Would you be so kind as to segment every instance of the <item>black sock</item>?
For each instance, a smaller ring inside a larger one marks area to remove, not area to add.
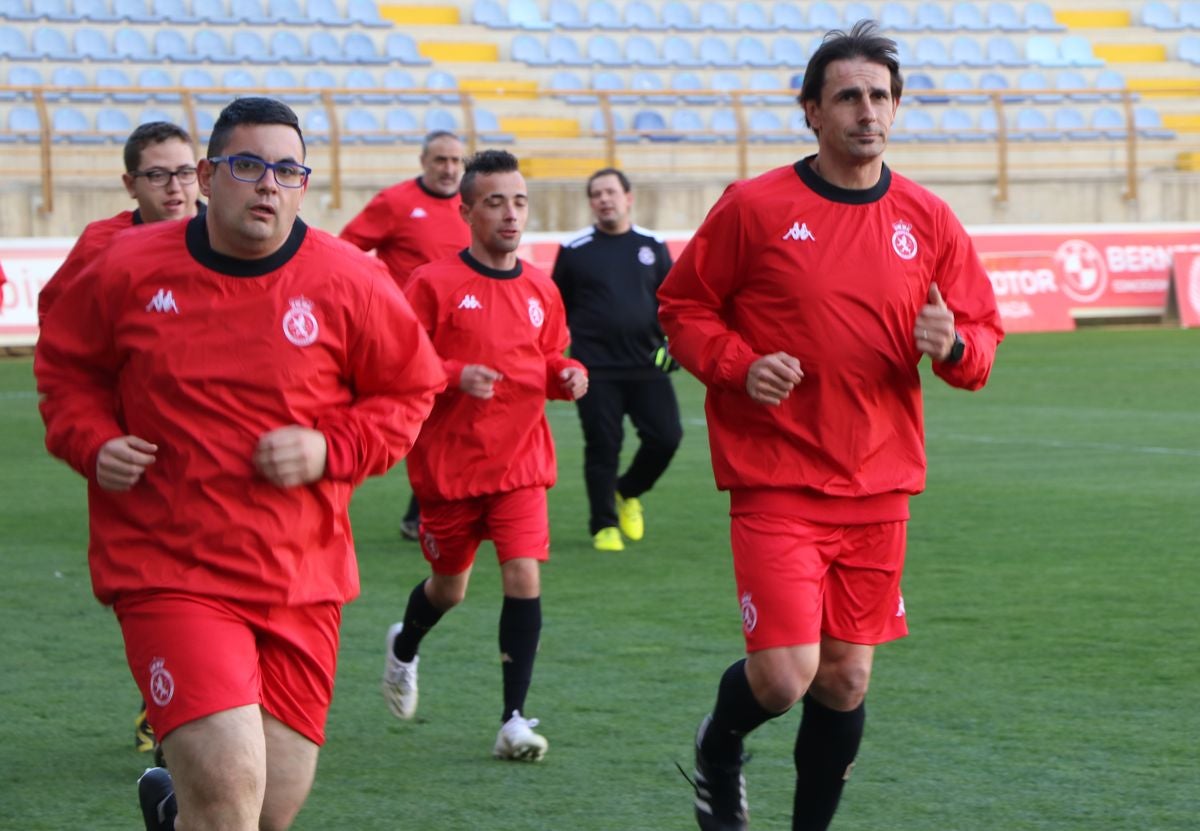
[[[827,828],[835,812],[845,783],[850,775],[863,733],[865,721],[865,703],[848,712],[832,710],[819,702],[809,693],[804,700],[803,713],[794,751],[797,779],[793,817],[793,831],[822,831]]]
[[[723,675],[719,685],[717,699],[712,714],[712,720],[702,740],[702,751],[707,759],[717,763],[733,763],[742,755],[742,739],[747,734],[769,720],[777,717],[783,713],[773,713],[763,708],[754,695],[745,671],[746,659],[741,659],[730,666]]]
[[[431,603],[425,591],[425,579],[417,584],[410,594],[403,621],[404,625],[403,630],[394,641],[393,652],[397,659],[404,662],[411,662],[415,657],[422,639],[444,614]]]
[[[501,721],[506,722],[514,710],[524,710],[525,700],[530,686],[542,623],[540,597],[524,599],[504,596],[499,624],[499,643],[502,666],[504,709]]]

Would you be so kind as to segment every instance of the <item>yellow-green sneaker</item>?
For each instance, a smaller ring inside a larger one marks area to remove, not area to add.
[[[625,547],[621,537],[620,531],[615,527],[606,527],[599,530],[593,537],[595,550],[612,552],[619,551],[623,551]]]
[[[644,534],[643,510],[639,499],[635,497],[629,498],[624,498],[618,493],[616,497],[616,506],[620,530],[626,537],[633,541],[641,540]]]

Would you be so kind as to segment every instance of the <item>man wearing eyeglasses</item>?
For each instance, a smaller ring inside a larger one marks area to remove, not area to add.
[[[199,186],[209,203],[206,215],[121,236],[50,310],[34,358],[48,448],[89,479],[90,563],[94,593],[117,612],[130,668],[142,692],[171,770],[151,767],[139,781],[139,799],[148,831],[188,827],[250,831],[289,828],[311,789],[333,688],[342,607],[360,590],[347,508],[353,488],[367,476],[381,474],[407,453],[447,378],[423,328],[381,263],[297,218],[310,175],[298,120],[290,107],[269,98],[241,98],[221,111],[199,170]]]
[[[39,293],[38,302],[39,324],[43,321],[51,306],[88,265],[108,247],[114,235],[131,227],[168,220],[186,219],[197,215],[204,207],[198,200],[198,185],[195,153],[190,135],[179,126],[166,122],[149,122],[135,129],[125,143],[123,184],[130,197],[137,201],[138,207],[131,211],[123,211],[112,217],[89,223],[60,267]]]

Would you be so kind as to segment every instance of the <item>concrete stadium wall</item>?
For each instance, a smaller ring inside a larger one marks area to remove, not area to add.
[[[1125,178],[1119,171],[1106,178],[1051,177],[1044,175],[1010,180],[1007,203],[996,202],[994,180],[927,176],[913,177],[949,202],[965,225],[1200,221],[1200,175],[1166,171],[1147,173],[1138,183],[1138,199],[1131,201],[1124,199]],[[34,184],[10,183],[0,188],[0,238],[75,236],[89,222],[134,206],[117,183],[63,183],[56,189],[53,213],[40,213],[41,194]],[[664,230],[686,230],[695,228],[724,189],[724,181],[671,178],[659,181],[643,178],[635,183],[635,221],[646,227]],[[581,180],[558,181],[530,180],[531,216],[528,231],[561,231],[585,226],[591,221]],[[344,185],[341,209],[333,210],[328,188],[316,184],[307,195],[302,216],[310,224],[336,233],[386,182],[360,182]]]

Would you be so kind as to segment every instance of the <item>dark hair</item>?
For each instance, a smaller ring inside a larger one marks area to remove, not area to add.
[[[629,193],[632,189],[631,184],[627,176],[620,170],[612,167],[608,167],[597,171],[591,175],[587,181],[586,190],[590,199],[591,194],[591,185],[597,179],[608,175],[616,176],[624,192]]]
[[[467,161],[460,185],[460,193],[463,202],[469,205],[475,200],[474,188],[475,178],[480,175],[515,172],[519,171],[519,161],[515,156],[505,150],[487,149],[477,153]]]
[[[188,145],[192,144],[191,136],[182,128],[172,123],[160,121],[155,121],[140,125],[131,133],[125,143],[123,153],[126,172],[133,172],[139,169],[141,158],[141,154],[148,146],[174,139],[182,141]]]
[[[903,79],[900,72],[896,42],[879,34],[879,27],[875,21],[863,19],[855,23],[848,34],[841,30],[832,30],[825,35],[821,44],[809,59],[797,100],[802,106],[809,101],[820,102],[828,64],[835,61],[859,58],[887,67],[891,78],[891,93],[893,100],[899,101],[903,87]]]
[[[457,135],[451,131],[445,130],[434,130],[425,135],[422,143],[421,152],[421,156],[429,151],[430,146],[433,142],[443,138],[451,138],[457,141],[461,141]]]
[[[208,147],[208,158],[222,155],[233,129],[241,125],[283,125],[293,128],[301,140],[302,154],[307,151],[297,115],[289,106],[277,100],[263,97],[245,97],[236,99],[222,110],[212,130]]]

